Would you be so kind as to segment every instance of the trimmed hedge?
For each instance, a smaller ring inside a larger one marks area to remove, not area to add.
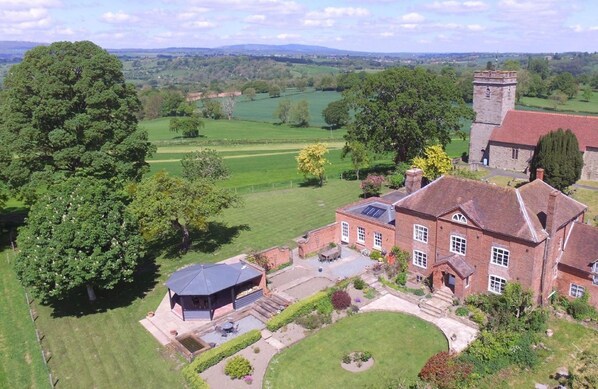
[[[252,330],[229,341],[219,346],[206,351],[193,360],[191,363],[183,368],[183,375],[192,388],[197,389],[209,389],[208,385],[201,378],[198,374],[215,365],[224,359],[242,350],[261,339],[261,332],[258,330]]]
[[[270,319],[267,324],[267,329],[271,331],[275,331],[292,322],[299,317],[310,313],[315,310],[322,301],[329,298],[329,294],[325,292],[319,292],[314,295],[303,300],[297,302],[289,306],[280,313]]]

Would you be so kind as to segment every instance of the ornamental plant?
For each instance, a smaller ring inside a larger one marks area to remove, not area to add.
[[[380,194],[382,186],[385,181],[385,177],[381,175],[369,174],[366,179],[361,182],[360,187],[363,191],[364,197],[368,197],[377,196]]]
[[[342,290],[338,290],[340,291],[336,291],[332,294],[331,299],[333,307],[337,310],[342,310],[348,308],[351,304],[351,298],[347,292]]]
[[[429,359],[419,373],[420,378],[436,386],[440,389],[451,389],[461,387],[463,382],[467,380],[473,370],[473,365],[459,360],[447,352],[440,352]]]
[[[236,355],[228,360],[225,367],[225,374],[229,376],[233,379],[240,379],[250,375],[253,370],[250,362],[244,356]]]

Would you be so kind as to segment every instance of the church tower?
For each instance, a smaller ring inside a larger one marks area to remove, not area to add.
[[[480,71],[474,73],[473,88],[473,108],[477,116],[471,126],[469,150],[469,163],[488,163],[489,150],[488,149],[488,143],[493,129],[501,125],[507,111],[514,109],[516,94],[517,73],[513,71]]]

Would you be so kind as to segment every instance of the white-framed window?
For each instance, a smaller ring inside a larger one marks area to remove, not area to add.
[[[413,236],[414,240],[426,243],[428,242],[428,228],[424,226],[416,224],[414,224]]]
[[[365,228],[361,227],[357,227],[357,242],[362,243],[366,242],[365,241]]]
[[[467,220],[465,216],[464,215],[460,213],[457,213],[452,216],[452,220],[458,222],[458,223],[467,224]]]
[[[569,296],[577,298],[582,297],[585,291],[584,287],[573,283],[571,283],[570,285]]]
[[[467,276],[465,280],[465,286],[467,289],[470,285],[470,280],[471,276]]]
[[[492,249],[491,259],[491,263],[505,267],[508,267],[510,251],[508,250],[493,246]]]
[[[592,273],[598,273],[598,261],[597,261],[592,264]]]
[[[381,249],[382,245],[382,233],[376,232],[374,232],[374,242],[373,247],[376,248]]]
[[[506,279],[497,276],[491,275],[489,275],[489,278],[488,291],[498,294],[502,294],[505,288],[506,284]]]
[[[450,251],[457,254],[465,255],[466,253],[466,239],[462,237],[455,235],[451,235],[451,244]]]
[[[594,274],[593,277],[593,285],[598,285],[598,274]]]
[[[349,241],[349,223],[343,221],[341,224],[341,241],[348,243]]]
[[[413,264],[418,267],[427,268],[427,254],[423,252],[414,249],[413,254]]]

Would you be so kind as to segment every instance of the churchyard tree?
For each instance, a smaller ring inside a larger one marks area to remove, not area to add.
[[[325,175],[325,167],[331,163],[325,158],[329,151],[325,145],[321,143],[315,143],[307,146],[301,150],[296,158],[298,165],[298,171],[306,177],[309,175],[315,176],[318,181],[319,186],[323,186]]]
[[[124,192],[114,187],[108,180],[75,176],[50,186],[32,207],[29,213],[26,226],[20,229],[17,241],[19,251],[15,263],[16,272],[24,286],[30,288],[34,295],[44,302],[63,299],[72,292],[85,287],[90,301],[95,300],[95,288],[112,289],[120,282],[131,282],[135,267],[144,255],[144,241],[138,231],[136,219],[126,210],[127,197]]]
[[[349,129],[347,139],[358,141],[367,145],[372,150],[378,152],[393,152],[395,163],[409,160],[421,154],[426,146],[431,143],[439,143],[444,147],[455,134],[461,135],[461,121],[465,118],[473,119],[473,110],[464,103],[460,92],[451,79],[427,71],[423,69],[394,68],[382,72],[368,75],[366,79],[346,92],[345,101],[355,112],[355,118]]]
[[[129,206],[131,213],[138,219],[142,235],[148,241],[154,241],[158,239],[165,239],[177,234],[181,235],[180,252],[185,254],[189,249],[192,242],[191,232],[207,231],[209,219],[220,214],[222,210],[239,204],[239,198],[229,190],[217,187],[210,180],[199,180],[189,181],[183,178],[170,176],[167,172],[161,171],[150,177],[145,178],[138,184],[134,185],[131,189],[133,200]]]
[[[224,163],[223,159],[219,155],[216,150],[210,149],[203,149],[185,155],[181,161],[182,169],[182,176],[189,181],[203,180],[216,181],[225,179],[229,177],[229,169]]]
[[[440,145],[427,146],[424,152],[425,157],[415,157],[412,161],[413,167],[419,168],[423,171],[423,175],[430,180],[434,180],[452,169],[452,163],[450,158]]]
[[[583,162],[582,154],[579,149],[578,141],[575,135],[569,130],[558,129],[557,131],[552,131],[539,139],[532,158],[530,168],[530,180],[536,179],[536,168],[544,168],[544,181],[558,190],[564,191],[571,185],[580,179]]]
[[[5,79],[0,113],[0,175],[12,189],[22,189],[21,193],[34,192],[40,184],[46,185],[74,174],[114,179],[118,181],[137,180],[147,168],[146,158],[153,150],[145,131],[138,129],[136,114],[141,107],[134,86],[125,82],[120,60],[89,41],[77,42],[59,42],[46,46],[39,46],[27,52],[22,62],[11,67]]]

